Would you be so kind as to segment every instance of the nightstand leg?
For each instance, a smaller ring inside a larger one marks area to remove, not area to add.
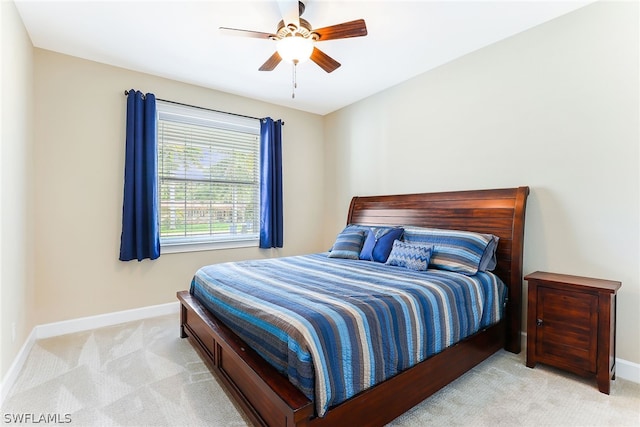
[[[599,391],[605,394],[609,395],[610,393],[610,380],[608,372],[606,372],[605,375],[598,375],[597,378],[597,382]]]

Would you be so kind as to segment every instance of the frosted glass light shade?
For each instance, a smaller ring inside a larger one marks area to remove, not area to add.
[[[289,36],[282,39],[278,40],[276,47],[277,52],[283,60],[293,63],[296,62],[303,62],[309,59],[313,50],[313,43],[312,39],[306,38],[299,36]]]

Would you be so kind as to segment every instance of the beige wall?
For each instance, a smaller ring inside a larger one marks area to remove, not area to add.
[[[176,301],[175,291],[187,289],[194,272],[200,266],[223,261],[317,252],[322,242],[323,170],[323,138],[322,117],[223,93],[42,50],[35,49],[35,91],[37,101],[35,111],[35,174],[37,209],[35,216],[36,247],[36,320],[39,324]],[[162,255],[157,261],[118,262],[121,229],[126,101],[123,91],[130,88],[153,93],[159,98],[257,117],[269,116],[283,119],[283,171],[285,231],[285,248],[281,250],[237,249]]]
[[[0,1],[2,66],[0,92],[1,104],[0,125],[1,131],[0,154],[0,343],[0,378],[3,378],[34,325],[33,312],[34,288],[33,273],[33,193],[32,188],[33,158],[33,59],[31,43],[13,2]]]
[[[618,298],[618,357],[640,364],[640,340],[639,209],[640,193],[639,160],[638,3],[599,2],[466,56],[325,117],[326,171],[326,245],[343,225],[350,198],[354,195],[422,192],[524,186],[532,187],[527,209],[524,263],[525,273],[542,270],[620,280],[624,283]]]

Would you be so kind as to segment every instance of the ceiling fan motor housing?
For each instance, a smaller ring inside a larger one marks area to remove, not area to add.
[[[312,31],[312,28],[310,23],[304,19],[300,18],[299,21],[301,26],[297,27],[293,24],[285,25],[283,20],[280,21],[278,25],[278,30],[274,38],[274,39],[279,40],[289,36],[299,36],[305,38],[313,38],[311,39],[316,40],[320,37]]]

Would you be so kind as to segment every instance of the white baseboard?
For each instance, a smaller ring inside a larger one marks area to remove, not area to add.
[[[622,359],[616,358],[616,378],[622,378],[636,383],[640,383],[640,364],[635,363],[628,361]]]
[[[105,314],[74,319],[36,326],[36,339],[42,339],[71,333],[80,332],[137,320],[171,314],[178,313],[180,308],[180,304],[177,300],[176,302],[127,310]]]
[[[171,314],[178,313],[180,309],[180,302],[176,302],[121,311],[99,315],[80,318],[40,325],[33,328],[4,377],[0,387],[0,407],[8,395],[16,380],[26,360],[28,355],[36,340],[115,325],[127,322],[139,320]]]
[[[9,393],[19,374],[36,340],[35,335],[35,327],[31,332],[22,346],[13,362],[9,368],[0,385],[0,407],[1,407]]]

